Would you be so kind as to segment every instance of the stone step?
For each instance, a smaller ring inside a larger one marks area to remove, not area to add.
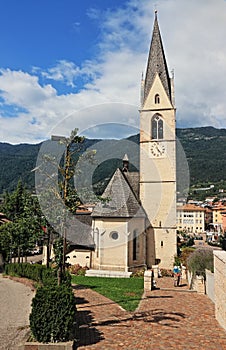
[[[131,276],[132,272],[117,271],[109,270],[99,270],[91,269],[86,271],[86,276],[91,277],[104,277],[121,278],[129,278]]]

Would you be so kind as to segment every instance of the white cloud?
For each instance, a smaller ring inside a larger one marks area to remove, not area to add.
[[[35,142],[39,139],[45,139],[51,131],[62,119],[83,108],[100,103],[113,102],[119,102],[139,105],[139,95],[141,72],[145,70],[153,23],[154,12],[149,0],[131,0],[127,5],[115,11],[101,12],[97,9],[91,9],[87,15],[101,27],[101,33],[98,44],[98,55],[88,58],[79,66],[66,59],[57,62],[55,66],[45,70],[35,67],[32,73],[2,69],[0,77],[1,121],[0,140],[12,142]],[[225,83],[226,69],[226,48],[224,44],[226,33],[226,2],[222,0],[207,0],[203,1],[191,0],[158,0],[158,17],[169,69],[175,68],[175,84],[178,127],[212,125],[218,127],[226,127],[226,87]],[[103,122],[121,122],[120,116],[106,107],[106,113],[99,116],[95,113],[81,118],[73,119],[74,127],[81,129]],[[20,107],[17,115],[9,120],[4,118],[4,105]],[[59,81],[73,89],[63,94],[58,92],[53,81]],[[84,85],[76,92],[78,79],[82,80]],[[128,116],[126,123],[139,122]],[[42,79],[51,81],[52,85],[41,83]],[[20,108],[24,109],[28,113],[20,112]]]
[[[14,104],[18,106],[26,109],[33,105],[38,105],[47,99],[51,98],[56,95],[56,90],[49,84],[42,87],[39,85],[37,76],[33,76],[27,73],[20,71],[12,71],[9,69],[0,69],[0,84],[1,96],[5,101],[6,104]]]
[[[64,83],[69,86],[73,87],[74,89],[75,85],[74,82],[77,77],[83,74],[80,68],[73,63],[74,62],[69,62],[65,60],[60,60],[57,64],[56,66],[50,68],[45,72],[43,71],[41,72],[42,76],[48,79],[53,80],[60,81]]]
[[[100,18],[101,16],[101,11],[96,8],[90,8],[87,12],[87,16],[92,19],[96,20]]]
[[[165,3],[166,7],[161,9],[161,24],[166,50],[171,63],[171,67],[175,67],[176,98],[176,102],[178,109],[178,124],[184,126],[197,126],[212,125],[216,127],[226,127],[226,101],[224,97],[226,93],[225,88],[224,78],[226,74],[226,48],[223,44],[226,33],[226,2],[223,0],[207,0],[204,2],[194,0],[186,1],[179,1],[173,0]],[[168,17],[173,19],[169,25]],[[171,28],[167,31],[167,25]]]

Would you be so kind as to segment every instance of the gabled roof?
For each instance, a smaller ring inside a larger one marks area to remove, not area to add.
[[[169,75],[165,56],[162,41],[158,23],[157,16],[157,11],[155,14],[155,19],[154,24],[151,44],[149,54],[147,65],[145,81],[144,86],[144,101],[145,101],[149,93],[156,75],[158,73],[159,77],[171,102],[171,88],[170,79]]]
[[[178,206],[177,209],[179,211],[192,211],[205,212],[206,210],[205,208],[198,206],[194,204],[186,204],[182,206]]]
[[[144,210],[140,204],[137,198],[127,180],[123,172],[118,168],[113,175],[102,196],[107,201],[98,203],[94,209],[91,215],[94,217],[122,217],[127,218],[136,216],[137,217],[145,217],[146,215]]]
[[[66,231],[67,239],[70,243],[71,245],[75,245],[78,247],[84,247],[92,249],[94,247],[94,243],[92,235],[92,229],[91,225],[92,223],[91,212],[88,214],[83,215],[85,214],[80,215],[80,214],[70,217],[70,218],[67,225],[66,226]]]

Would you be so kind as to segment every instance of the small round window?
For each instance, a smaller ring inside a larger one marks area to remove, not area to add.
[[[113,231],[110,233],[110,237],[114,240],[117,240],[119,237],[119,235],[117,231]]]

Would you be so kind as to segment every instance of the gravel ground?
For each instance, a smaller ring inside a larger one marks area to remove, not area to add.
[[[29,331],[29,316],[31,308],[31,301],[34,295],[34,291],[28,286],[21,283],[19,283],[8,278],[4,278],[1,273],[0,276],[0,342],[0,350],[17,350],[19,344],[25,340]]]

